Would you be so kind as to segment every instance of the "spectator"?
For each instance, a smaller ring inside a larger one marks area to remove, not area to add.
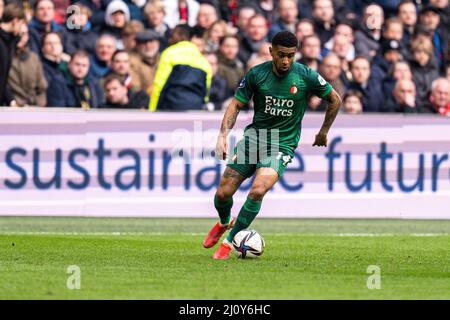
[[[343,83],[340,78],[342,61],[337,55],[333,53],[329,53],[323,60],[318,71],[333,87],[342,97],[345,92],[345,88]],[[326,110],[328,103],[316,96],[310,96],[308,104],[308,109],[314,111],[320,111],[322,112]]]
[[[137,45],[136,47],[139,58],[145,65],[144,67],[150,68],[150,72],[148,73],[148,77],[153,80],[153,77],[156,71],[156,68],[158,64],[160,55],[160,48],[161,46],[159,34],[152,30],[147,30],[138,33],[136,37]]]
[[[363,17],[363,21],[360,27],[360,30],[355,31],[355,46],[357,54],[367,56],[371,60],[377,53],[379,49],[379,42],[381,38],[381,31],[384,21],[384,16],[383,9],[378,5],[374,4],[370,4],[365,8]]]
[[[419,23],[425,27],[432,35],[433,49],[437,64],[439,69],[442,66],[444,58],[446,39],[442,31],[438,28],[440,23],[440,9],[432,5],[426,5],[420,10],[419,17]]]
[[[241,7],[240,7],[238,11],[238,15],[236,23],[236,26],[238,30],[237,33],[240,37],[243,37],[247,29],[250,18],[254,16],[257,13],[255,8],[251,6],[245,5]]]
[[[66,71],[68,67],[68,63],[70,60],[70,56],[63,52],[63,48],[62,39],[59,33],[53,32],[49,32],[43,36],[42,41],[42,56],[41,58],[45,77],[48,83],[55,81],[55,78],[62,76],[62,72]]]
[[[206,50],[206,43],[204,35],[202,30],[199,29],[194,27],[191,31],[190,40],[193,44],[194,43],[202,54],[205,54]]]
[[[297,4],[295,0],[279,0],[278,9],[279,18],[276,23],[272,24],[271,28],[270,28],[268,37],[270,41],[277,32],[284,31],[289,31],[295,34],[298,12]]]
[[[231,90],[235,89],[243,77],[244,75],[244,65],[237,57],[239,49],[239,41],[237,37],[232,35],[227,35],[221,39],[219,44],[218,61],[218,74],[226,80],[228,86]]]
[[[381,111],[391,112],[412,113],[416,113],[420,111],[417,106],[416,95],[416,87],[413,81],[409,80],[398,80],[394,88],[394,93],[391,100],[390,98],[382,107]]]
[[[364,56],[357,56],[351,64],[350,69],[352,76],[352,80],[349,85],[349,89],[356,90],[362,93],[363,99],[363,112],[378,112],[380,108],[383,103],[383,95],[381,92],[381,83],[375,83],[371,77],[371,70],[370,63],[368,58]]]
[[[211,66],[195,45],[189,41],[190,35],[190,28],[185,25],[178,25],[173,29],[169,42],[169,47],[162,53],[155,77],[153,90],[149,107],[150,111],[161,110],[199,110],[203,109],[204,104],[208,102],[208,93],[211,85],[212,75]]]
[[[436,7],[440,10],[440,20],[441,30],[446,31],[445,37],[448,38],[449,36],[448,32],[450,31],[450,4],[449,0],[429,0],[430,4]]]
[[[145,4],[146,5],[147,0],[123,0],[127,6],[130,13],[130,20],[133,20],[143,22],[144,20],[144,13],[143,13]]]
[[[424,107],[424,112],[428,112],[435,113],[446,116],[450,116],[450,81],[445,78],[438,78],[432,82],[431,87],[431,93],[427,102]]]
[[[403,36],[403,44],[407,44],[413,36],[415,27],[418,19],[417,16],[417,9],[415,3],[411,0],[402,0],[398,8],[398,12],[397,17],[402,21],[404,28],[403,26],[404,31]]]
[[[78,50],[71,56],[71,60],[68,67],[68,72],[65,74],[64,81],[54,81],[49,84],[47,98],[48,102],[48,106],[55,107],[70,107],[87,109],[100,107],[103,99],[103,91],[96,79],[91,79],[89,76],[89,67],[90,63],[89,54],[83,50]]]
[[[339,23],[336,27],[334,35],[325,45],[321,55],[324,56],[328,54],[331,51],[338,55],[340,58],[344,59],[348,62],[353,61],[356,55],[354,44],[353,46],[354,38],[353,30],[352,26],[347,23]]]
[[[17,49],[14,58],[13,58],[8,80],[8,84],[18,107],[28,106],[36,106],[45,107],[47,103],[46,98],[46,92],[48,85],[47,81],[45,78],[42,65],[37,54],[31,51],[28,46],[28,42],[29,38],[27,25],[23,23],[22,28],[23,28],[20,40],[17,45]]]
[[[315,30],[319,38],[321,43],[325,43],[330,40],[334,33],[335,29],[336,23],[334,15],[335,15],[333,4],[332,0],[313,0],[313,9],[312,14],[315,24]]]
[[[5,5],[4,0],[0,0],[0,21],[1,21],[3,14]]]
[[[121,38],[122,36],[123,30],[128,22],[130,21],[130,14],[128,6],[121,0],[114,0],[108,4],[105,15],[105,20],[106,24],[101,33],[106,33],[111,35],[115,37],[116,41],[116,45],[117,49],[125,49]]]
[[[450,64],[448,64],[445,69],[444,75],[450,82]]]
[[[313,21],[307,18],[303,18],[297,23],[295,31],[296,36],[299,42],[300,44],[306,36],[310,36],[315,34]]]
[[[382,37],[384,39],[395,40],[401,42],[402,42],[404,30],[404,26],[402,21],[398,18],[394,17],[391,17],[386,20],[384,25]]]
[[[131,59],[130,55],[127,51],[121,50],[117,50],[114,54],[112,58],[111,72],[117,75],[121,78],[121,82],[125,85],[130,89],[134,91],[145,91],[150,90],[153,78],[152,76],[154,73],[146,66],[141,63],[138,68],[137,66],[132,67]]]
[[[195,0],[164,0],[163,3],[164,3],[166,15],[165,14],[164,22],[172,29],[177,25],[186,23],[192,27],[196,25],[200,4]]]
[[[10,4],[4,7],[2,20],[0,22],[0,106],[15,106],[16,102],[13,97],[8,87],[7,83],[15,49],[15,37],[19,36],[22,31],[22,26],[26,23],[25,16],[22,9],[18,6],[14,4]]]
[[[218,110],[222,110],[222,105],[223,107],[224,102],[232,96],[232,92],[228,86],[227,81],[218,74],[218,59],[216,53],[209,53],[205,55],[212,68],[212,74],[213,74],[209,96],[209,101],[206,106],[206,109],[210,111]]]
[[[263,58],[258,56],[255,56],[255,57],[249,60],[246,67],[245,72],[247,72],[252,68],[258,65],[267,61]]]
[[[162,51],[167,47],[171,29],[170,28],[167,23],[163,22],[166,15],[164,4],[162,1],[158,0],[159,1],[152,1],[147,3],[144,9],[146,27],[158,33],[160,37],[160,44],[161,42],[160,50]]]
[[[358,114],[362,113],[363,109],[363,107],[362,96],[360,92],[355,90],[349,90],[343,97],[343,110],[345,113],[352,114]]]
[[[72,14],[71,19],[72,24],[67,23],[67,31],[65,32],[64,43],[64,49],[66,53],[70,54],[74,53],[78,49],[82,49],[86,50],[90,54],[94,54],[95,50],[95,43],[98,37],[97,33],[92,30],[91,22],[89,20],[92,15],[92,13],[88,7],[80,3],[76,3],[79,9],[79,14]]]
[[[412,74],[411,69],[409,65],[406,61],[399,61],[394,63],[389,71],[389,72],[382,82],[382,91],[385,95],[385,102],[392,98],[393,100],[393,94],[396,82],[400,80],[412,80]]]
[[[379,54],[374,58],[372,65],[372,77],[376,83],[381,83],[388,74],[394,63],[399,62],[402,58],[402,51],[401,42],[396,40],[390,40],[386,39],[381,42],[381,50]]]
[[[225,21],[221,20],[214,22],[210,28],[206,30],[204,38],[205,40],[205,51],[209,53],[216,53],[219,47],[219,45],[220,39],[230,32],[228,27]]]
[[[123,83],[121,77],[115,74],[109,74],[104,80],[104,84],[103,84],[105,95],[106,102],[99,108],[122,109],[147,109],[149,102],[149,97],[145,91],[138,91],[136,92],[130,89],[129,89],[127,85]]]
[[[276,14],[275,7],[277,0],[261,0],[257,1],[258,11],[262,13],[266,19],[269,25],[270,25],[274,23],[274,18]]]
[[[315,71],[318,71],[321,56],[320,55],[320,50],[321,46],[319,36],[313,35],[304,38],[301,44],[300,48],[301,58],[298,62],[302,63]]]
[[[112,1],[110,0],[71,0],[72,4],[73,3],[77,2],[89,8],[92,13],[92,16],[90,17],[90,21],[92,25],[92,29],[96,32],[99,32],[100,30],[103,26],[105,22],[105,13],[107,5]]]
[[[219,21],[219,17],[217,9],[213,4],[206,2],[204,2],[200,4],[199,11],[197,17],[197,23],[195,27],[202,31],[203,33],[207,30],[210,29],[215,22]]]
[[[433,46],[431,42],[428,38],[419,38],[412,41],[411,47],[412,61],[411,59],[410,64],[413,76],[413,80],[416,86],[417,99],[421,106],[427,101],[427,96],[431,88],[431,82],[439,77],[438,67],[433,57]]]
[[[91,57],[90,70],[90,74],[91,76],[99,79],[105,76],[110,70],[110,66],[112,61],[112,57],[117,48],[116,43],[116,39],[114,36],[107,34],[103,34],[97,39],[95,51],[95,55]]]
[[[142,22],[135,20],[130,20],[132,21],[128,22],[122,31],[122,42],[125,50],[130,51],[130,52],[135,50],[137,45],[136,38],[137,33],[145,30],[144,25]]]
[[[329,53],[328,55],[324,57],[320,65],[319,72],[332,86],[336,90],[340,96],[344,96],[345,91],[345,87],[343,81],[341,80],[342,66],[342,61],[340,57],[333,53]]]
[[[269,42],[267,37],[268,33],[267,19],[261,14],[255,14],[249,21],[246,31],[242,40],[239,52],[239,58],[245,65],[253,53],[257,52],[262,44]]]
[[[269,42],[265,42],[267,43],[262,44],[259,49],[257,53],[252,56],[252,58],[257,57],[259,57],[266,61],[272,60],[272,56],[270,52],[270,47],[273,45]]]
[[[29,30],[30,40],[29,42],[31,50],[39,54],[41,53],[41,48],[42,38],[45,33],[52,32],[57,32],[61,33],[62,38],[64,38],[63,29],[60,25],[58,25],[54,19],[55,17],[55,7],[53,1],[49,0],[36,0],[34,7],[34,15],[29,25]]]

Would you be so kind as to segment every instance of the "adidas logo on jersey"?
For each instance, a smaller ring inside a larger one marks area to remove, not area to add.
[[[294,105],[294,101],[290,99],[285,99],[275,98],[271,96],[265,96],[265,108],[264,112],[275,116],[291,116],[292,114],[292,109],[284,109],[284,107],[288,108],[292,108]]]

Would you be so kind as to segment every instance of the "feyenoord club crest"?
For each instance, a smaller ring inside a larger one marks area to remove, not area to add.
[[[296,94],[298,90],[295,84],[295,82],[290,88],[290,93],[294,95]]]

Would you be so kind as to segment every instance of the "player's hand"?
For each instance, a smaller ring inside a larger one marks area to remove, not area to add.
[[[222,134],[220,134],[217,141],[216,148],[216,158],[218,158],[220,160],[224,160],[227,158],[228,154],[227,152],[228,148],[227,136]]]
[[[313,146],[327,146],[327,134],[322,132],[319,132],[315,137],[315,142],[314,140]]]

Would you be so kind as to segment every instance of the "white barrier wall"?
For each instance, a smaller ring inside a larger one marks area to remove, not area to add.
[[[211,157],[222,117],[221,113],[151,113],[139,111],[88,111],[61,109],[22,109],[0,108],[0,215],[45,215],[187,217],[216,217],[212,199],[225,165]],[[328,148],[311,147],[324,115],[310,113],[305,116],[300,144],[295,157],[280,181],[266,197],[260,213],[260,217],[391,218],[450,219],[450,119],[432,116],[378,115],[339,115],[329,135]],[[252,114],[241,113],[230,141],[231,147],[241,138],[244,126],[251,122]],[[244,182],[241,190],[235,195],[233,213],[237,214],[250,186],[250,182]]]

